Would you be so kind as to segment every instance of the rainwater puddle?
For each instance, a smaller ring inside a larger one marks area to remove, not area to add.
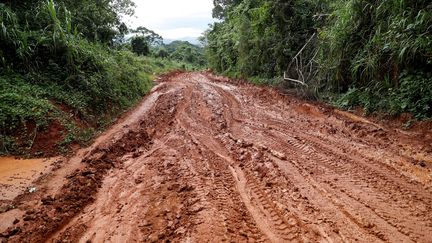
[[[0,157],[0,200],[11,200],[13,199],[24,191],[29,189],[31,187],[31,183],[36,179],[43,173],[49,169],[52,161],[48,159],[21,159],[13,157]]]

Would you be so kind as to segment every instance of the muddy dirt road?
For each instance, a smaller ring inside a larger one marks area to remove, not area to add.
[[[0,216],[12,222],[8,229],[2,233],[3,239],[12,242],[280,242],[432,242],[432,138],[430,134],[420,134],[389,128],[346,113],[303,102],[270,89],[232,83],[228,80],[205,73],[177,73],[163,78],[144,101],[102,136],[90,147],[82,150],[39,183],[37,192],[23,195],[12,201],[9,209]]]

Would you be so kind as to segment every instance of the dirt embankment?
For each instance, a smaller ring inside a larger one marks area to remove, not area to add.
[[[10,227],[2,233],[3,239],[12,242],[155,242],[161,241],[190,242],[383,242],[429,242],[432,238],[432,138],[430,133],[417,134],[383,126],[349,114],[302,102],[271,89],[232,83],[228,80],[204,73],[178,73],[163,78],[146,99],[132,112],[99,138],[91,147],[80,151],[60,168],[40,182],[39,192],[24,195],[11,202],[11,209],[0,216],[11,221]]]

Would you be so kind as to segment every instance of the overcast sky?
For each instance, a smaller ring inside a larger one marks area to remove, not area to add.
[[[161,35],[165,39],[181,39],[187,37],[199,37],[204,30],[207,29],[209,23],[213,22],[211,15],[213,6],[212,0],[134,0],[137,6],[135,16],[127,19],[132,28],[143,26],[152,30]]]

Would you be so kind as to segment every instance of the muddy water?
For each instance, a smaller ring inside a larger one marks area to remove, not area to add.
[[[50,162],[46,159],[27,159],[25,160],[12,157],[0,157],[0,200],[11,200],[18,195],[28,188],[34,180],[50,167]]]

